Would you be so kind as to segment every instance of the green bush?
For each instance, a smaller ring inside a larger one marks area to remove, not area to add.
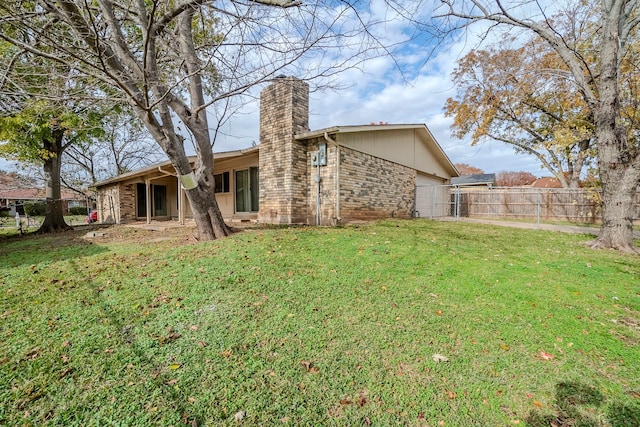
[[[0,218],[6,218],[10,217],[10,214],[8,210],[0,210]]]
[[[88,213],[87,208],[83,206],[75,206],[69,208],[69,214],[72,215],[85,215],[85,217]]]
[[[24,211],[26,215],[31,216],[41,216],[45,215],[46,211],[46,206],[45,202],[35,201],[24,201]]]

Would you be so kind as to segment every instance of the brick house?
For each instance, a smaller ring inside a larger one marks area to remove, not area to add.
[[[14,216],[17,212],[21,215],[25,215],[24,204],[30,202],[46,202],[45,190],[40,188],[17,188],[9,187],[3,188],[4,186],[0,185],[0,209],[7,211],[10,216]],[[62,190],[61,193],[63,214],[68,214],[71,207],[87,207],[87,197],[74,192]]]
[[[424,124],[388,124],[357,126],[340,126],[311,131],[308,127],[309,89],[306,83],[291,76],[277,79],[260,94],[260,145],[243,150],[215,153],[216,190],[219,207],[227,221],[254,221],[277,224],[312,224],[329,225],[388,217],[411,218],[415,212],[415,185],[440,185],[449,183],[451,177],[458,176],[457,170]],[[123,223],[128,221],[176,218],[182,222],[190,215],[190,209],[170,162],[164,162],[96,184],[99,222]]]

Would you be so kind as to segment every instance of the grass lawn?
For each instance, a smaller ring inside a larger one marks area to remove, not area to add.
[[[0,238],[5,237],[19,235],[19,231],[16,226],[16,222],[14,217],[6,216],[0,216]],[[22,216],[21,219],[22,225],[24,232],[32,232],[37,230],[43,222],[44,217],[40,216],[32,217],[28,217]],[[66,223],[73,226],[84,225],[86,216],[80,215],[66,215],[65,218]]]
[[[245,230],[219,242],[194,243],[185,230],[162,233],[121,227],[102,229],[106,235],[87,242],[80,232],[0,240],[0,425],[121,426],[175,425],[498,426],[640,426],[640,257],[590,250],[580,244],[592,237],[463,223],[388,220],[368,225],[337,228],[280,228]]]

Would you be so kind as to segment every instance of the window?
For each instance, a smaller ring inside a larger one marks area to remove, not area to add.
[[[153,208],[151,209],[152,217],[167,216],[167,187],[164,185],[159,185],[151,184],[150,187],[151,203]],[[147,217],[146,185],[142,183],[138,183],[136,187],[137,193],[137,217]]]
[[[248,169],[235,171],[235,180],[236,212],[257,212],[259,207],[259,187],[258,183],[259,181],[258,167],[252,167]]]
[[[215,193],[227,193],[230,191],[229,178],[229,172],[224,172],[214,175],[215,188]]]

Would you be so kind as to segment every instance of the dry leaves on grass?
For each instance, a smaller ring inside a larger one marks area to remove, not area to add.
[[[317,373],[319,372],[319,368],[313,365],[313,363],[309,361],[304,360],[299,363],[305,368],[306,372],[311,373]]]
[[[432,359],[437,363],[445,362],[449,362],[449,358],[448,357],[435,353],[437,354],[433,354]]]

